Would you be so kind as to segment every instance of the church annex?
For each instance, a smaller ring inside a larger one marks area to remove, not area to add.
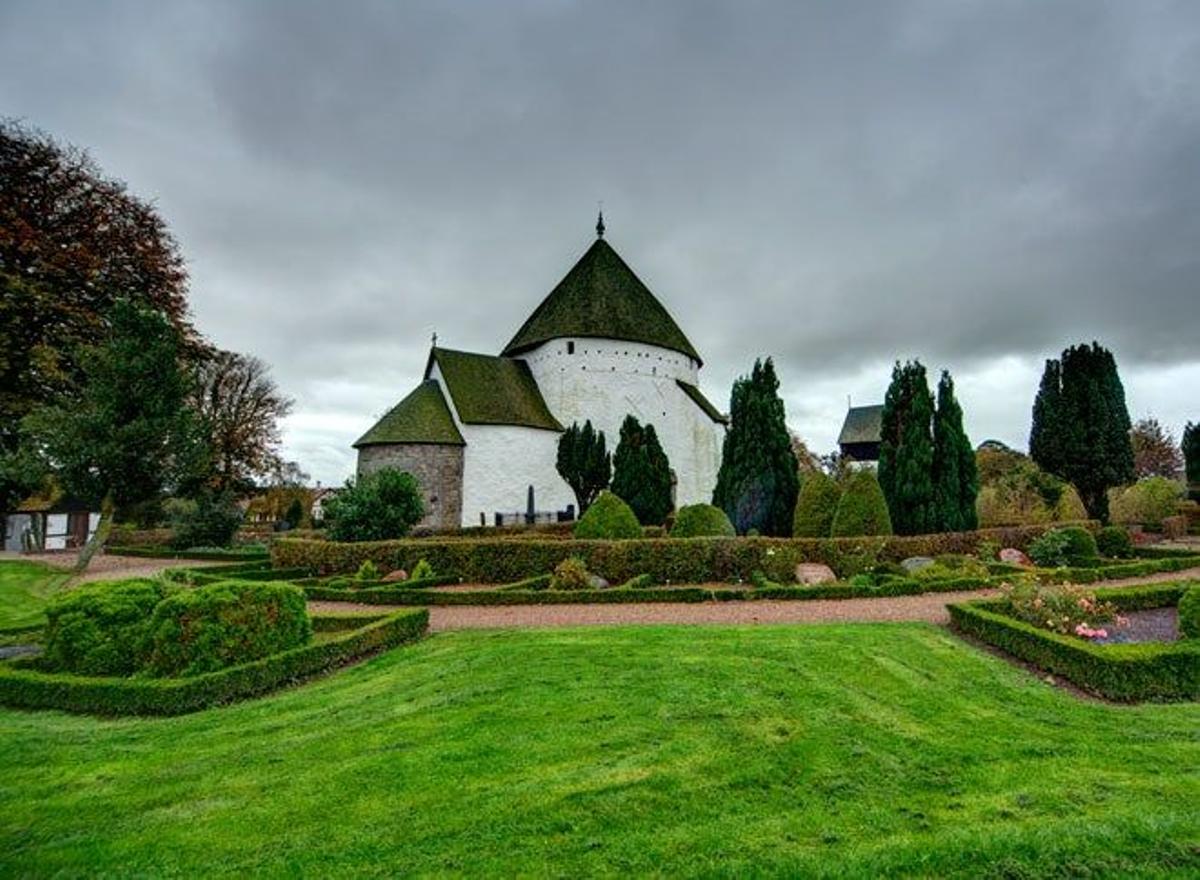
[[[609,451],[615,451],[621,423],[627,414],[654,425],[675,475],[676,505],[710,501],[718,470],[725,418],[699,390],[700,355],[668,312],[603,237],[602,217],[595,242],[529,317],[498,356],[431,347],[422,381],[356,442],[359,475],[389,466],[411,472],[422,486],[427,512],[423,525],[441,527],[489,525],[525,512],[531,487],[537,512],[563,511],[574,505],[574,494],[556,472],[557,442],[565,427],[588,420],[606,435]]]

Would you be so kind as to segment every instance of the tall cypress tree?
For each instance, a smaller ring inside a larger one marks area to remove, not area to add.
[[[1066,349],[1058,362],[1048,362],[1034,410],[1034,425],[1031,435],[1031,456],[1040,467],[1074,485],[1091,517],[1105,522],[1108,517],[1107,492],[1109,488],[1131,481],[1134,474],[1134,458],[1129,434],[1131,426],[1122,385],[1114,358],[1108,350],[1095,342]]]
[[[671,488],[672,481],[669,461],[658,439],[653,425],[648,424],[643,427],[633,415],[627,415],[621,426],[619,443],[613,457],[612,492],[626,502],[643,525],[661,525],[672,509]]]
[[[798,486],[797,464],[786,425],[783,401],[778,394],[779,384],[772,361],[769,357],[764,363],[756,360],[750,377],[741,377],[734,384],[731,396],[731,421],[723,443],[722,459],[712,503],[725,511],[739,533],[744,534],[752,529],[767,535],[790,536]]]
[[[937,530],[939,521],[934,500],[933,471],[933,402],[928,386],[925,368],[917,360],[902,365],[897,362],[885,399],[881,428],[881,444],[878,478],[888,504],[892,524],[897,534],[919,534]]]
[[[943,371],[938,385],[936,414],[934,418],[933,437],[934,448],[933,469],[935,528],[939,531],[959,531],[975,529],[977,525],[976,500],[978,492],[978,477],[974,452],[963,428],[961,407],[956,399],[953,381],[948,371]]]
[[[606,449],[605,433],[595,431],[589,419],[582,428],[576,422],[561,435],[558,443],[556,467],[558,472],[571,488],[576,497],[579,517],[583,514],[602,490],[608,486],[611,474],[611,457]]]
[[[1200,500],[1200,423],[1194,424],[1189,421],[1185,427],[1182,438],[1182,449],[1185,461],[1185,467],[1186,479],[1189,485],[1189,494],[1193,499]]]

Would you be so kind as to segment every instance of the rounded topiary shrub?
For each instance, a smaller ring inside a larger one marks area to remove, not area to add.
[[[1188,639],[1200,639],[1200,587],[1192,587],[1183,595],[1178,606],[1178,626],[1181,637]]]
[[[822,472],[810,474],[805,480],[798,496],[793,521],[793,536],[800,537],[825,538],[831,535],[833,521],[842,495],[842,490],[834,479]]]
[[[708,537],[734,537],[736,532],[730,520],[723,510],[712,505],[702,503],[681,507],[677,513],[669,536],[675,538]]]
[[[1102,556],[1108,558],[1130,558],[1133,554],[1133,543],[1130,535],[1125,528],[1118,526],[1108,526],[1099,530],[1095,537],[1098,553]]]
[[[56,597],[48,605],[42,660],[47,666],[58,670],[93,676],[127,676],[139,670],[152,613],[156,606],[175,588],[160,580],[138,579],[90,584]]]
[[[160,676],[196,675],[248,662],[306,644],[313,634],[304,592],[298,587],[285,583],[228,581],[177,593],[163,600],[154,611],[148,638],[147,672]]]
[[[1070,526],[1060,530],[1067,540],[1065,551],[1068,561],[1073,564],[1087,563],[1095,560],[1099,555],[1096,539],[1090,531],[1082,527],[1076,526]]]
[[[580,557],[572,556],[561,561],[555,568],[550,581],[550,590],[588,590],[591,585],[591,576],[586,567],[585,563]]]
[[[642,538],[642,528],[631,508],[612,492],[604,491],[591,505],[574,527],[574,537],[581,539],[605,539],[612,540]]]
[[[1114,523],[1143,525],[1147,530],[1154,531],[1161,529],[1163,519],[1174,515],[1179,499],[1183,497],[1183,485],[1165,477],[1156,476],[1143,479],[1125,488],[1113,490],[1110,494],[1110,517]]]
[[[848,479],[831,526],[832,537],[845,537],[879,535],[892,535],[892,527],[886,500],[875,474],[865,469],[856,472]]]

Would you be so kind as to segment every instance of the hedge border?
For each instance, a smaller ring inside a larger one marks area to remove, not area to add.
[[[1080,688],[1110,700],[1123,702],[1200,700],[1200,640],[1183,640],[1171,643],[1099,645],[1040,629],[1003,613],[1008,605],[1003,598],[948,605],[953,628],[1052,674],[1062,676]],[[1185,581],[1168,584],[1096,590],[1097,596],[1113,603],[1120,611],[1131,611],[1176,605],[1185,590],[1200,581]]]
[[[112,555],[146,558],[154,558],[207,561],[264,561],[269,559],[269,551],[264,550],[249,552],[240,552],[234,549],[226,551],[205,551],[189,552],[185,550],[176,551],[168,547],[155,547],[114,545],[105,547],[105,552]]]
[[[246,664],[198,676],[175,679],[96,678],[38,671],[20,660],[0,662],[0,705],[30,709],[56,709],[70,712],[108,716],[138,715],[167,716],[184,714],[259,696],[419,638],[428,626],[428,611],[402,611],[391,614],[337,638],[316,642]]]

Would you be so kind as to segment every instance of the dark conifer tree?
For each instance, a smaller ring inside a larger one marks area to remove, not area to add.
[[[653,425],[648,424],[643,427],[633,415],[627,415],[620,429],[620,439],[613,457],[612,492],[626,502],[643,525],[661,525],[673,507],[671,492],[672,478],[668,459],[659,442]]]
[[[939,522],[934,503],[933,470],[933,401],[928,388],[925,368],[916,360],[902,365],[896,364],[886,397],[882,417],[881,447],[878,478],[888,504],[893,527],[897,534],[919,534],[937,530]]]
[[[606,448],[605,433],[595,431],[589,419],[582,428],[575,422],[560,438],[557,453],[557,471],[575,494],[578,507],[578,516],[582,515],[603,489],[608,486],[611,474],[611,457]]]
[[[1074,484],[1091,517],[1105,522],[1108,517],[1107,489],[1132,481],[1134,474],[1134,460],[1130,434],[1131,425],[1115,360],[1108,350],[1094,342],[1065,349],[1059,362],[1048,362],[1034,410],[1034,425],[1031,435],[1031,455],[1039,467]],[[1054,382],[1055,373],[1058,377],[1057,389]]]
[[[933,430],[934,455],[933,460],[933,479],[936,522],[932,525],[939,531],[959,531],[975,529],[977,525],[976,501],[979,485],[975,456],[962,424],[962,410],[955,396],[953,380],[947,371],[943,371],[938,387],[936,411]]]
[[[712,503],[726,512],[740,535],[753,529],[764,535],[790,536],[798,486],[797,464],[786,425],[784,405],[778,394],[779,384],[772,361],[769,357],[765,362],[756,361],[750,376],[739,378],[734,384],[731,396],[731,421],[723,443],[722,459]]]
[[[1194,499],[1200,500],[1200,423],[1196,424],[1188,422],[1184,430],[1182,438],[1182,449],[1185,461],[1185,467],[1186,479],[1189,485],[1189,494]]]

